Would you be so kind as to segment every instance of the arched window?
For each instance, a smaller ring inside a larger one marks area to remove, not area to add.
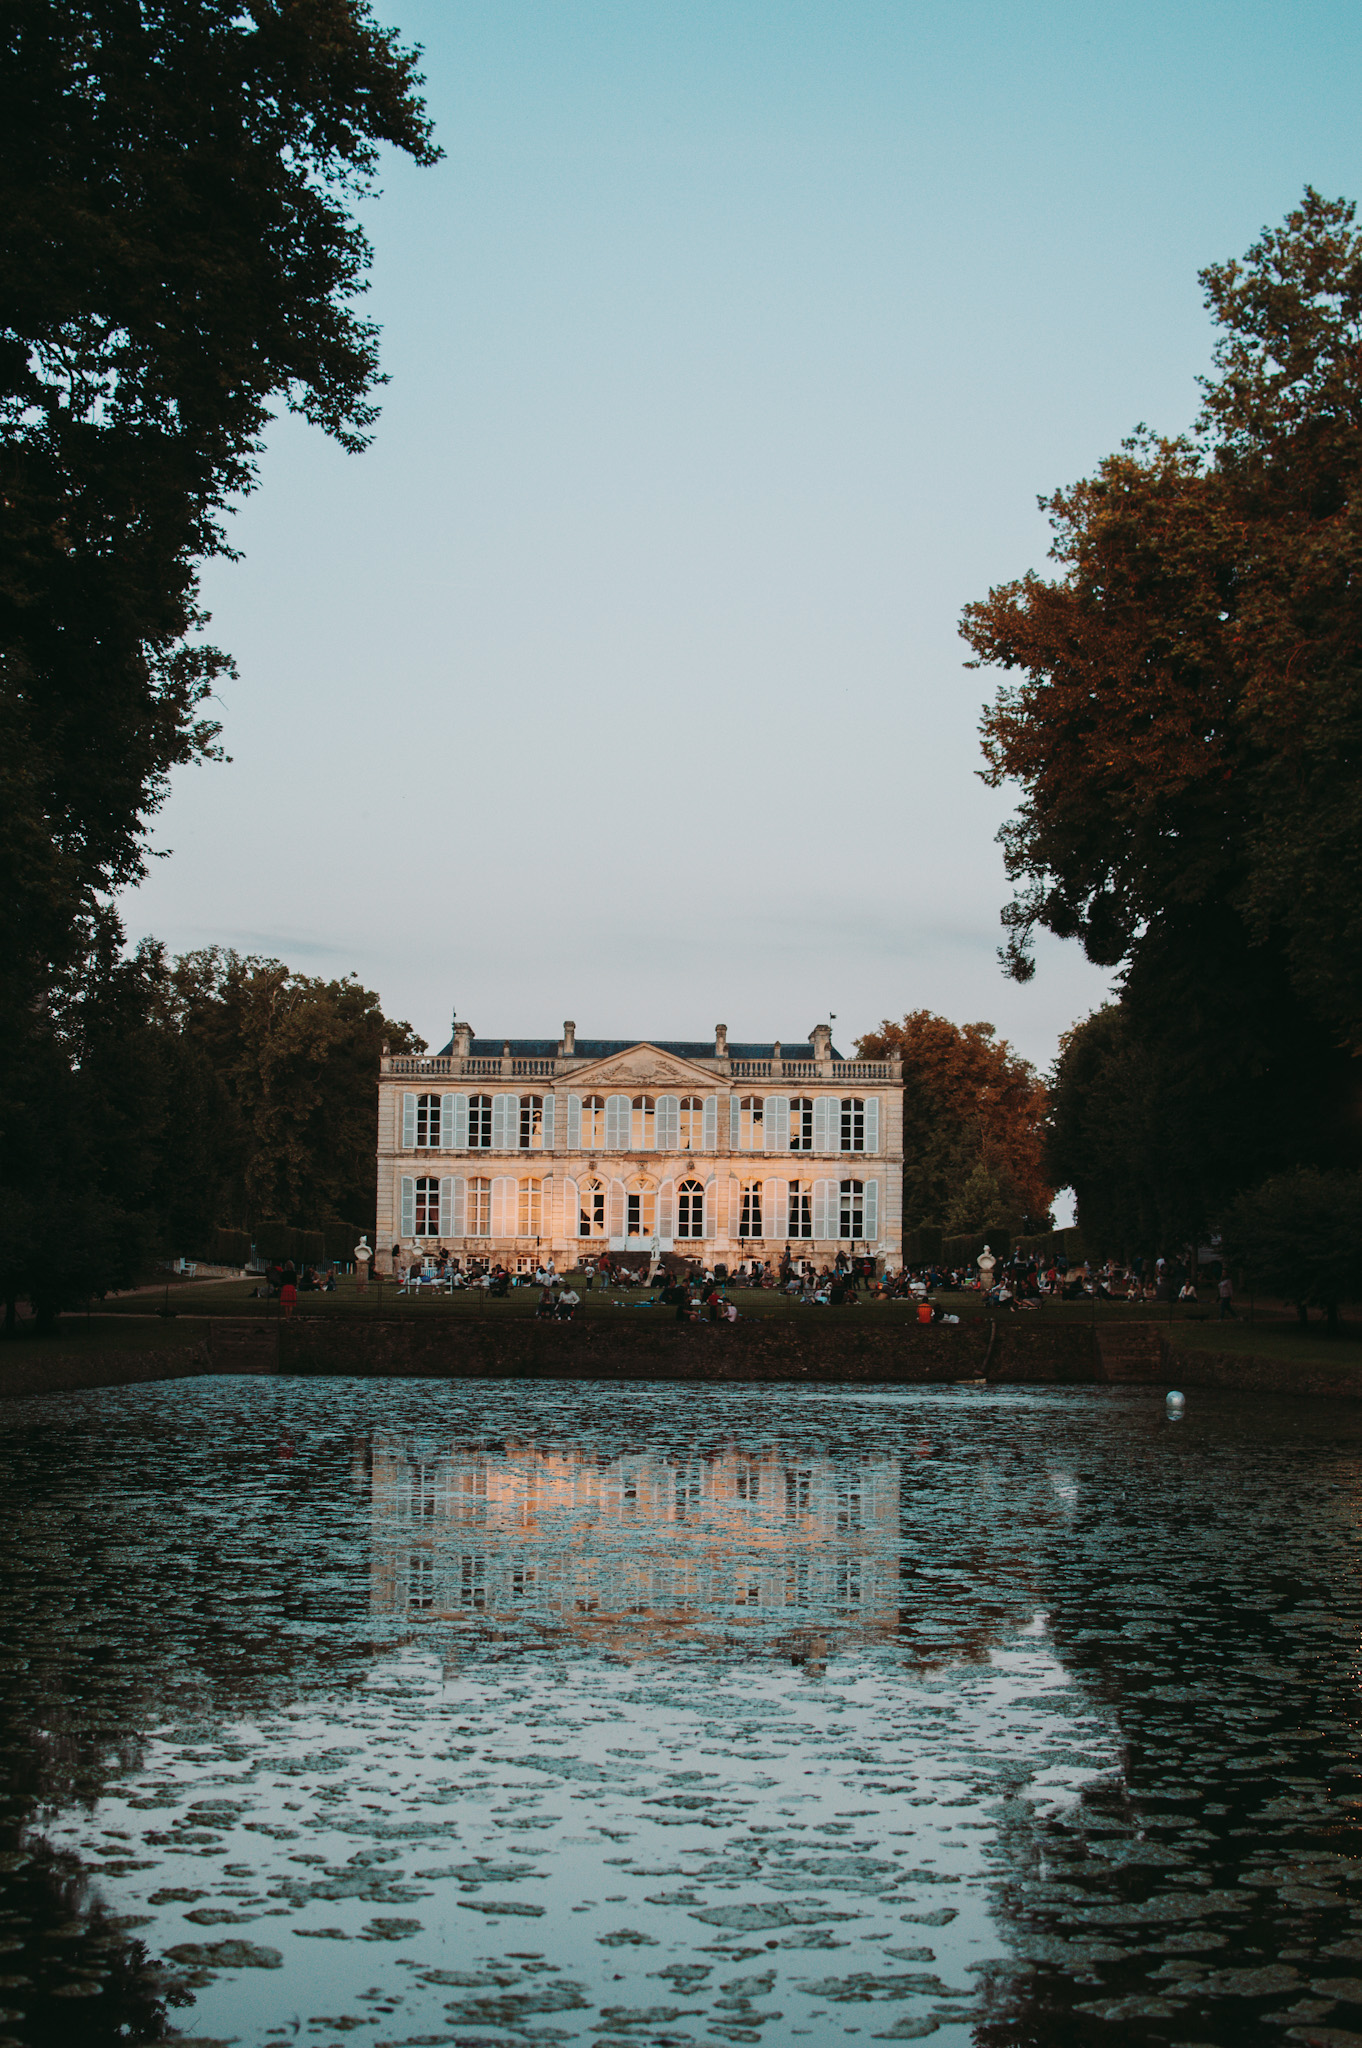
[[[856,1098],[846,1098],[841,1100],[841,1150],[845,1152],[862,1152],[865,1148],[865,1117],[863,1100]]]
[[[740,1148],[744,1150],[761,1150],[764,1146],[764,1099],[748,1096],[740,1101],[739,1136]]]
[[[790,1132],[790,1150],[812,1152],[814,1144],[814,1111],[812,1099],[799,1098],[791,1101]]]
[[[468,1144],[470,1149],[490,1149],[492,1140],[492,1098],[488,1095],[471,1095],[469,1102]]]
[[[484,1237],[490,1235],[491,1183],[490,1178],[472,1178],[468,1181],[466,1196],[466,1217],[467,1235],[473,1237]]]
[[[653,1237],[656,1229],[656,1190],[644,1179],[635,1179],[629,1183],[626,1192],[626,1232],[629,1237]]]
[[[591,1177],[582,1182],[579,1191],[579,1218],[578,1235],[582,1238],[603,1238],[606,1234],[606,1190],[604,1184],[599,1178]]]
[[[603,1148],[605,1143],[605,1101],[598,1094],[583,1099],[581,1113],[581,1143],[584,1150],[597,1150]]]
[[[542,1182],[536,1178],[526,1178],[519,1181],[519,1224],[518,1233],[522,1238],[540,1235],[542,1214]]]
[[[415,1219],[414,1236],[419,1237],[439,1237],[439,1180],[434,1177],[418,1177],[415,1184]]]
[[[792,1179],[789,1184],[789,1224],[788,1235],[790,1239],[808,1239],[812,1238],[811,1193],[811,1184]]]
[[[682,1181],[678,1191],[678,1210],[677,1237],[683,1239],[700,1239],[703,1235],[703,1188],[701,1183],[693,1179]]]
[[[438,1147],[440,1140],[440,1095],[424,1094],[417,1097],[416,1143],[417,1147]]]
[[[641,1096],[632,1101],[630,1149],[653,1149],[655,1134],[655,1103],[653,1097]]]
[[[682,1098],[680,1102],[679,1143],[680,1149],[700,1150],[703,1146],[703,1101],[699,1098]]]
[[[741,1239],[754,1238],[760,1239],[763,1235],[761,1197],[762,1187],[760,1182],[743,1183],[741,1218],[739,1234]]]
[[[520,1124],[519,1141],[521,1149],[544,1149],[544,1100],[542,1096],[526,1096],[520,1098]]]
[[[859,1239],[863,1237],[863,1220],[864,1198],[863,1183],[858,1180],[843,1180],[840,1185],[840,1237],[844,1239]]]

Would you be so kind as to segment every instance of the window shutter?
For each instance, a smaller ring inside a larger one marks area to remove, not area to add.
[[[730,1239],[737,1237],[741,1222],[741,1187],[736,1177],[730,1177],[727,1182],[727,1205],[726,1232]],[[721,1228],[725,1227],[721,1220]]]
[[[623,1239],[625,1235],[626,1211],[624,1183],[617,1179],[609,1183],[607,1209],[607,1221],[608,1235],[611,1240]]]
[[[812,1227],[814,1240],[826,1240],[836,1235],[836,1225],[830,1213],[830,1205],[835,1210],[837,1183],[818,1178],[813,1184],[812,1201]]]
[[[877,1180],[867,1180],[863,1185],[863,1233],[866,1240],[872,1243],[876,1242],[879,1236],[878,1209],[879,1184]]]
[[[864,1148],[866,1152],[877,1152],[879,1148],[879,1117],[880,1105],[878,1097],[867,1097],[864,1103]]]
[[[629,1150],[630,1098],[622,1095],[611,1095],[606,1099],[605,1118],[605,1144],[607,1150]]]
[[[452,1176],[445,1176],[440,1179],[439,1190],[439,1235],[442,1239],[454,1235],[453,1214],[454,1180]]]
[[[703,1232],[705,1239],[713,1239],[717,1234],[717,1181],[711,1177],[705,1184],[703,1206]]]
[[[740,1149],[741,1139],[741,1121],[740,1098],[736,1095],[729,1095],[729,1149],[733,1151]]]
[[[788,1234],[788,1183],[785,1179],[769,1178],[764,1182],[763,1195],[763,1219],[766,1238],[774,1240],[784,1240]]]
[[[492,1097],[492,1128],[491,1143],[493,1149],[505,1149],[510,1141],[507,1136],[506,1097],[498,1093]]]
[[[718,1096],[709,1096],[704,1099],[703,1120],[703,1148],[707,1151],[716,1151],[718,1144]]]
[[[574,1179],[568,1178],[563,1182],[563,1209],[562,1234],[571,1239],[575,1239],[579,1233],[578,1185]]]
[[[679,1146],[679,1099],[673,1096],[660,1096],[656,1104],[656,1144],[658,1150],[672,1151]]]
[[[790,1099],[780,1096],[767,1096],[765,1104],[765,1150],[784,1152],[789,1150],[790,1122]]]
[[[580,1150],[581,1142],[582,1101],[579,1095],[569,1094],[567,1101],[566,1124],[567,1130],[566,1143],[569,1150]]]
[[[415,1236],[415,1177],[403,1175],[400,1182],[400,1217],[399,1236],[404,1238]]]
[[[813,1099],[813,1150],[817,1153],[825,1153],[829,1148],[829,1131],[828,1098],[820,1096]]]
[[[548,1150],[554,1149],[555,1141],[555,1117],[556,1099],[552,1094],[546,1094],[543,1099],[543,1120],[542,1133],[543,1149]]]
[[[660,1186],[657,1205],[658,1235],[664,1246],[669,1246],[675,1236],[675,1182],[667,1179]]]
[[[496,1237],[514,1237],[516,1233],[517,1182],[511,1176],[498,1176],[492,1180],[491,1195],[491,1236]]]
[[[450,1183],[451,1197],[449,1236],[462,1237],[466,1234],[465,1218],[466,1214],[466,1183],[463,1176],[453,1176]]]
[[[413,1149],[416,1141],[416,1097],[414,1093],[404,1093],[402,1099],[402,1133],[401,1144],[404,1149]]]
[[[466,1151],[468,1147],[469,1098],[464,1092],[443,1098],[446,1104],[452,1104],[452,1130],[451,1143],[453,1150]]]

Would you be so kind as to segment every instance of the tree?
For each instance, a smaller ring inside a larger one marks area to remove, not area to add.
[[[1226,1213],[1221,1234],[1227,1259],[1244,1270],[1254,1286],[1296,1303],[1301,1322],[1306,1321],[1308,1305],[1323,1307],[1331,1328],[1337,1325],[1339,1305],[1362,1298],[1362,1173],[1301,1170],[1270,1179],[1239,1196]]]
[[[1044,1176],[1041,1151],[1047,1102],[1045,1090],[1034,1071],[987,1022],[959,1027],[927,1010],[909,1013],[900,1024],[884,1020],[878,1030],[857,1040],[858,1058],[900,1057],[904,1076],[904,1230],[926,1225],[957,1232],[1003,1225],[1011,1232],[1047,1225],[1053,1191]]]

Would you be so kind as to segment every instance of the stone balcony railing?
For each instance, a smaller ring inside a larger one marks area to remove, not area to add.
[[[382,1075],[418,1079],[566,1079],[599,1061],[580,1058],[471,1056],[389,1055],[380,1062]],[[833,1084],[875,1082],[898,1084],[903,1074],[898,1060],[856,1060],[726,1059],[712,1058],[690,1062],[719,1078],[734,1081],[820,1081]]]

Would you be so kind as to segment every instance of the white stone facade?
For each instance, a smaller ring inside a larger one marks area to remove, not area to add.
[[[844,1060],[833,1049],[828,1025],[798,1044],[729,1045],[725,1026],[717,1027],[714,1043],[579,1041],[570,1021],[561,1040],[484,1041],[459,1024],[449,1047],[436,1056],[384,1056],[379,1086],[377,1238],[380,1267],[389,1267],[393,1244],[530,1266],[552,1253],[560,1271],[595,1253],[669,1251],[731,1266],[751,1256],[830,1262],[839,1252],[901,1263],[902,1099],[899,1062]]]

